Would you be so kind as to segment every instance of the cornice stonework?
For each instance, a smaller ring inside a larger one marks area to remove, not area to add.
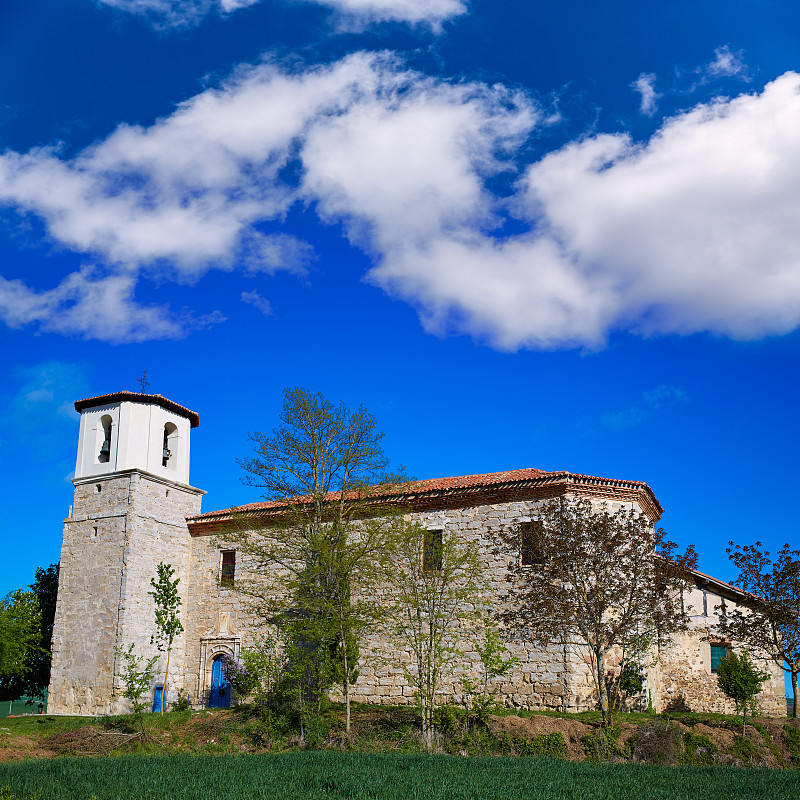
[[[514,473],[497,473],[497,482],[486,481],[491,476],[467,476],[463,479],[443,479],[439,481],[422,481],[411,484],[407,489],[378,499],[390,504],[405,505],[412,511],[442,510],[487,505],[524,500],[542,500],[571,495],[609,501],[636,503],[654,525],[664,511],[648,485],[640,482],[601,478],[564,472],[543,472],[536,470],[534,477],[521,480],[503,480]],[[212,535],[221,531],[235,518],[250,517],[268,525],[269,519],[280,514],[285,503],[273,501],[217,511],[187,518],[187,524],[193,536]],[[427,488],[432,485],[446,488]]]

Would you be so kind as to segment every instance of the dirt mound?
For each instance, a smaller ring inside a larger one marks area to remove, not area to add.
[[[5,731],[0,731],[0,763],[19,761],[30,758],[46,758],[51,757],[55,754],[50,750],[42,748],[41,744],[35,738],[24,735],[18,735],[11,738]]]
[[[527,739],[557,732],[562,734],[567,745],[568,756],[571,761],[585,760],[586,756],[583,745],[583,738],[597,729],[575,720],[538,715],[522,718],[514,715],[503,717],[491,715],[488,718],[488,726],[493,735],[499,736],[506,732],[512,739],[516,737]]]

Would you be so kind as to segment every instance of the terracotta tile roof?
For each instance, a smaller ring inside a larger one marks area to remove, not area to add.
[[[649,498],[659,516],[663,509],[645,482],[601,478],[560,471],[548,472],[534,467],[516,470],[474,475],[448,477],[413,481],[387,496],[404,494],[412,502],[426,497],[468,493],[478,499],[482,490],[505,487],[545,486],[553,484],[574,484],[598,487],[610,487],[643,491]],[[285,505],[283,499],[252,503],[232,508],[209,512],[187,518],[187,523],[196,524],[218,522],[230,517],[235,513],[249,513],[267,512]],[[330,495],[331,501],[339,496],[335,493]]]
[[[168,399],[159,394],[147,394],[128,391],[121,391],[115,393],[98,396],[76,401],[73,406],[79,412],[85,409],[124,401],[154,404],[173,412],[190,420],[191,428],[199,427],[199,415],[195,412]]]

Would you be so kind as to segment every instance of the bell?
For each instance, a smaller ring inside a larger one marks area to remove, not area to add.
[[[163,459],[165,463],[169,459],[171,454],[169,449],[165,448],[163,450]]]
[[[102,444],[100,452],[100,456],[108,456],[110,453],[110,441],[106,439]]]

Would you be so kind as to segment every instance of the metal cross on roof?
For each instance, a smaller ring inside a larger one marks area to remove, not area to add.
[[[147,369],[145,369],[142,376],[137,379],[141,386],[141,394],[147,394],[147,388],[149,388],[150,384],[147,380],[146,376],[147,374]]]

